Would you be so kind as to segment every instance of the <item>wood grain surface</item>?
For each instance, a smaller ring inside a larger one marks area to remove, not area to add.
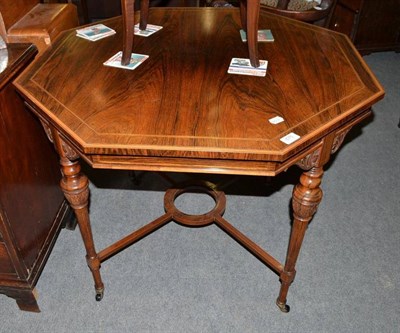
[[[268,173],[274,172],[280,166],[267,164],[273,162],[281,164],[368,109],[385,94],[382,88],[345,35],[268,13],[260,13],[259,29],[271,29],[275,39],[273,43],[259,43],[259,58],[269,61],[266,77],[256,77],[228,74],[227,70],[232,57],[248,57],[247,45],[240,40],[240,17],[238,9],[206,8],[151,8],[148,23],[164,26],[162,30],[147,38],[136,36],[134,52],[149,55],[149,59],[133,71],[107,67],[102,64],[122,48],[122,23],[119,17],[103,22],[117,31],[116,35],[94,42],[76,37],[74,30],[64,33],[49,51],[15,82],[17,87],[35,106],[36,111],[42,118],[47,119],[65,136],[67,141],[95,167],[102,167],[109,163],[118,168],[162,169],[180,171],[186,162],[178,159],[187,159],[203,168],[213,161],[216,171],[228,163],[245,162]],[[301,137],[289,146],[279,140],[292,131]],[[286,121],[274,126],[267,120],[279,115]],[[238,173],[248,173],[242,165]],[[157,158],[163,158],[163,166]]]

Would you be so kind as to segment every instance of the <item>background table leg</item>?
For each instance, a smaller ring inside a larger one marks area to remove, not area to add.
[[[248,47],[250,62],[253,67],[259,67],[260,65],[258,54],[258,30],[259,10],[260,6],[259,1],[253,0],[247,0],[247,35]]]
[[[121,0],[122,15],[123,29],[123,43],[122,56],[121,65],[129,65],[133,48],[134,36],[134,0]]]
[[[141,30],[145,30],[147,26],[148,20],[149,4],[149,0],[141,0],[140,7],[140,24],[139,29]]]
[[[240,17],[241,21],[242,29],[246,31],[247,34],[247,0],[240,0]]]

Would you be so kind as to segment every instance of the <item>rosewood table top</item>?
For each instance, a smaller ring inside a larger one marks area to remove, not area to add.
[[[93,42],[76,37],[75,31],[65,32],[15,83],[31,110],[37,114],[59,155],[62,174],[61,187],[77,218],[87,254],[86,258],[94,280],[97,300],[103,298],[104,286],[100,273],[100,263],[171,221],[187,226],[205,226],[215,223],[279,275],[281,286],[276,304],[284,312],[290,311],[286,301],[288,290],[295,277],[295,266],[306,230],[322,198],[321,182],[324,166],[338,149],[348,131],[371,113],[371,106],[384,96],[384,91],[346,36],[314,26],[266,13],[260,13],[259,29],[271,29],[275,42],[258,43],[259,59],[269,61],[266,77],[227,74],[231,58],[244,58],[248,56],[247,46],[240,38],[240,17],[238,9],[206,8],[152,8],[147,22],[164,27],[151,37],[135,37],[134,52],[149,55],[148,59],[133,71],[107,67],[102,64],[122,49],[122,28],[121,17],[103,22],[117,31],[115,35]],[[88,210],[88,178],[80,171],[79,156],[96,168],[254,175],[275,175],[293,165],[297,165],[304,170],[292,194],[293,222],[285,263],[281,263],[240,232],[222,217],[226,206],[224,193],[203,184],[194,184],[189,189],[208,193],[216,203],[214,209],[204,215],[188,215],[175,208],[174,200],[188,189],[169,189],[164,199],[165,214],[99,252],[95,250]],[[279,116],[283,122],[270,123]]]
[[[149,23],[163,26],[162,30],[149,37],[136,37],[134,52],[151,56],[134,71],[106,67],[102,64],[122,48],[122,26],[120,17],[103,22],[117,31],[116,35],[94,42],[78,38],[73,30],[67,32],[15,83],[19,90],[36,105],[42,117],[49,120],[66,137],[67,141],[95,167],[109,167],[128,168],[133,165],[137,168],[150,170],[195,171],[206,172],[273,175],[284,169],[290,158],[366,110],[384,95],[382,88],[346,36],[314,26],[266,13],[260,13],[259,29],[271,29],[275,40],[271,43],[259,43],[259,57],[269,61],[266,77],[258,77],[228,74],[227,70],[232,57],[248,57],[247,45],[240,40],[240,19],[238,10],[217,8],[195,9],[154,9],[150,10]],[[279,140],[290,133],[296,133],[301,137],[290,145]],[[270,124],[269,119],[281,116],[285,121],[276,125]]]

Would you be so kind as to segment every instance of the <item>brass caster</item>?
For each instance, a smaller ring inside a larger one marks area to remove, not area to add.
[[[290,306],[285,303],[283,303],[278,300],[277,299],[276,304],[283,313],[288,313],[290,310]]]
[[[96,291],[96,297],[95,295],[96,301],[101,301],[103,297],[104,293],[104,290],[100,290],[102,291]]]

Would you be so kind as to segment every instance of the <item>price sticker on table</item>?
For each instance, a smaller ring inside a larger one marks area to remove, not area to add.
[[[270,123],[275,125],[280,123],[284,121],[284,118],[283,118],[279,116],[275,116],[277,117],[270,118],[269,121]]]
[[[280,141],[282,141],[284,143],[289,145],[290,144],[296,141],[300,138],[300,136],[292,132],[287,135],[281,138]]]

